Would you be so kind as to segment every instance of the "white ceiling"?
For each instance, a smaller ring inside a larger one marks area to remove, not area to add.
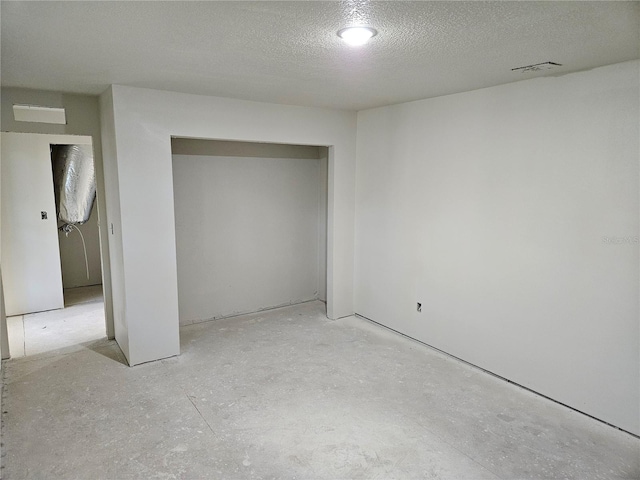
[[[348,1],[158,2],[5,2],[1,3],[1,85],[100,95],[110,83],[183,92],[289,104],[350,109],[361,109],[471,90],[546,75],[555,75],[640,58],[640,2],[527,2],[421,2],[352,0]],[[380,31],[370,44],[359,48],[346,47],[336,35],[336,30],[353,23],[368,23]],[[511,68],[553,60],[564,65],[553,70],[529,73],[513,72]]]

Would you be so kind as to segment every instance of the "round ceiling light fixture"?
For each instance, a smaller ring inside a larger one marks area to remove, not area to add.
[[[341,38],[348,44],[352,46],[358,46],[363,45],[368,42],[371,38],[377,34],[377,32],[374,28],[366,26],[354,26],[348,27],[342,29],[337,32],[337,35]]]

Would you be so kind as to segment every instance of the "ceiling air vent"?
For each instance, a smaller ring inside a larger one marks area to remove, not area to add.
[[[558,63],[549,61],[547,62],[513,68],[510,70],[514,71],[521,72],[534,72],[553,69],[558,66],[562,66],[563,65]]]

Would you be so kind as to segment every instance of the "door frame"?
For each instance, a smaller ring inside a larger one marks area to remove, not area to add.
[[[113,317],[107,314],[107,309],[111,310],[112,306],[106,304],[112,301],[110,295],[106,294],[111,291],[108,283],[110,280],[110,276],[105,274],[105,267],[109,269],[108,249],[108,245],[104,245],[104,241],[109,237],[102,232],[102,224],[106,225],[106,219],[101,219],[99,206],[106,200],[100,194],[101,190],[97,184],[96,193],[96,197],[97,207],[100,249],[101,267],[102,286],[105,305],[105,331],[107,338],[113,338]],[[44,142],[49,145],[54,144],[90,144],[94,152],[94,160],[96,157],[96,141],[89,135],[57,134],[25,133],[21,132],[1,132],[0,136],[10,135],[21,136],[30,138],[35,142]],[[2,344],[2,358],[9,358],[10,354],[8,350],[8,338],[7,331],[6,312],[4,308],[0,308],[0,341]],[[101,172],[97,171],[102,162],[94,162],[94,167],[96,170],[96,182],[102,177]],[[0,230],[2,230],[2,217],[0,213]],[[0,266],[2,263],[2,253],[0,247]],[[0,189],[0,212],[1,208],[2,195]],[[0,172],[3,161],[0,156]],[[4,296],[4,289],[0,293]]]

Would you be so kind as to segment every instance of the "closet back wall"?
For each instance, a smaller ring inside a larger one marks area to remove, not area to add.
[[[176,234],[176,249],[180,324],[187,324],[321,298],[325,296],[326,270],[326,148],[303,146],[183,139],[172,139]]]

